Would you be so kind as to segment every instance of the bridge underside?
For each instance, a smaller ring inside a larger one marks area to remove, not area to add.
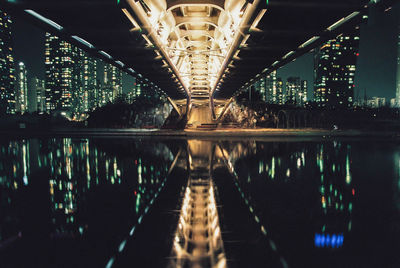
[[[369,5],[377,5],[384,9],[393,4],[394,0],[306,0],[251,0],[121,0],[117,1],[103,0],[24,0],[12,1],[0,0],[1,4],[16,16],[24,17],[46,30],[60,36],[94,55],[134,76],[143,76],[163,90],[171,99],[180,116],[186,117],[190,125],[203,124],[213,124],[219,121],[232,97],[244,89],[262,73],[267,74],[290,62],[338,34],[347,27],[354,27],[368,11]]]
[[[268,23],[260,24],[267,11],[268,1],[255,0],[251,1],[243,0],[148,0],[142,1],[126,0],[126,7],[122,10],[134,27],[132,31],[140,31],[149,48],[153,48],[157,58],[161,60],[165,69],[171,74],[171,78],[178,83],[178,90],[186,95],[185,113],[176,109],[180,115],[184,114],[187,121],[187,127],[216,126],[222,119],[232,100],[225,99],[232,95],[232,89],[238,91],[239,85],[231,83],[235,80],[246,78],[246,73],[237,73],[238,78],[232,75],[237,67],[244,64],[241,60],[241,54],[245,55],[248,48],[252,49],[251,36],[270,31]],[[308,36],[308,40],[299,38],[294,49],[288,51],[279,59],[259,72],[267,73],[281,65],[310,50],[311,45],[317,46],[330,37],[335,37],[348,22],[350,27],[354,27],[366,12],[370,1],[347,1],[347,4],[328,1],[322,3],[311,3],[311,7],[317,7],[331,11],[336,10],[335,15],[341,14],[343,17],[336,20],[329,16],[333,23],[312,28],[314,35]],[[302,2],[294,1],[288,4],[281,1],[281,5],[286,8],[296,6],[299,10],[310,8]],[[261,60],[252,59],[248,66],[241,66],[241,70],[252,70],[253,63]],[[215,102],[215,98],[220,92],[225,84],[223,98]],[[271,9],[279,9],[279,3],[271,1]],[[304,22],[292,22],[291,27],[296,28],[295,24]],[[314,23],[307,22],[304,26],[309,27]],[[269,36],[268,42],[273,41],[273,37]],[[252,52],[252,57],[257,57],[257,53]],[[285,31],[281,31],[280,35],[286,35]],[[288,29],[290,35],[296,35]],[[269,47],[268,51],[274,50]],[[247,88],[242,85],[242,89]]]
[[[178,90],[184,93],[187,97],[185,115],[189,126],[201,124],[202,125],[213,124],[218,121],[217,115],[219,106],[214,104],[214,96],[233,64],[239,52],[239,46],[245,46],[249,30],[256,27],[266,10],[258,8],[261,0],[255,0],[251,3],[245,0],[227,0],[211,1],[207,0],[193,1],[177,1],[156,0],[138,1],[126,0],[127,7],[122,10],[134,27],[133,31],[143,31],[142,36],[147,41],[147,46],[153,48],[157,57],[161,60],[165,69],[171,74],[171,78],[179,83]],[[224,107],[226,101],[222,101]]]

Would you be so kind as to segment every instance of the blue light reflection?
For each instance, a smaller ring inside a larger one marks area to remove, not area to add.
[[[315,234],[315,237],[314,242],[316,247],[321,248],[338,248],[343,246],[344,237],[343,234],[331,234],[333,235],[327,234]]]

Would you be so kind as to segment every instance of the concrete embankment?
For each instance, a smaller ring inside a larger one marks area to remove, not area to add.
[[[252,138],[285,137],[289,138],[294,137],[325,138],[333,137],[373,137],[396,138],[400,138],[400,132],[394,131],[373,131],[351,130],[335,130],[313,129],[268,129],[264,128],[252,129],[226,129],[204,130],[191,129],[181,130],[146,129],[119,129],[85,128],[57,128],[49,130],[34,130],[24,129],[8,131],[4,130],[0,131],[0,136],[19,137],[32,137],[55,136],[87,137],[94,136],[115,136],[138,137],[157,137],[206,138],[208,137],[213,138]]]

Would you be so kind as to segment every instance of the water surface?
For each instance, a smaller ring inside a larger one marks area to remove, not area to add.
[[[397,253],[400,246],[400,143],[394,140],[266,139],[216,140],[101,138],[46,138],[34,139],[1,140],[0,146],[0,267],[174,267],[178,265],[189,267],[199,264],[205,267],[220,265],[230,267],[400,267],[400,258]],[[207,228],[206,233],[194,232],[193,220],[183,221],[187,208],[184,203],[199,198],[205,202],[204,216],[208,220],[195,228]]]

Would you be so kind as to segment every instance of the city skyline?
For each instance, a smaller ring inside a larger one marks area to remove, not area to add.
[[[44,36],[45,38],[39,42],[33,42],[33,46],[38,45],[42,53],[34,53],[28,49],[23,51],[29,52],[27,59],[32,59],[31,55],[41,59],[31,63],[15,56],[17,51],[15,41],[19,35],[15,34],[14,19],[6,12],[0,9],[0,29],[1,39],[0,48],[1,104],[2,113],[11,114],[24,114],[28,112],[51,113],[58,111],[69,112],[73,114],[73,118],[79,118],[81,113],[87,113],[107,104],[122,101],[132,103],[140,96],[149,99],[162,98],[162,93],[152,84],[139,74],[135,77],[130,76],[120,69],[93,56],[88,52],[54,34],[36,29],[29,31],[36,37],[36,41]],[[127,83],[122,81],[129,79]]]
[[[368,96],[377,96],[384,97],[388,99],[395,97],[396,91],[397,46],[396,47],[398,35],[396,31],[399,20],[396,14],[400,14],[400,5],[398,4],[389,11],[383,14],[373,9],[370,11],[368,25],[361,26],[360,55],[357,65],[357,70],[355,78],[355,92],[363,92],[366,90]],[[15,50],[14,52],[15,62],[24,62],[28,70],[28,82],[34,77],[44,79],[44,66],[37,63],[44,61],[44,51],[42,48],[45,39],[45,35],[44,31],[20,19],[15,19],[13,27],[14,32],[13,39]],[[277,76],[286,81],[288,77],[300,77],[308,82],[309,85],[313,85],[313,50],[277,70]],[[127,94],[131,89],[131,85],[135,83],[134,78],[124,73],[123,78],[123,92]],[[98,59],[98,76],[101,81],[103,80],[103,74],[101,70],[105,64],[102,60]],[[314,86],[308,86],[308,99],[313,99]],[[26,41],[29,40],[29,49],[26,49]],[[374,70],[374,64],[379,66],[378,70]],[[383,48],[376,50],[376,46]],[[376,79],[369,79],[374,75]]]
[[[273,103],[274,96],[268,96],[268,92],[275,88],[274,81],[268,87],[267,82],[270,77],[276,77],[271,80],[276,81],[277,76],[287,83],[283,94],[285,102],[302,106],[299,101],[293,99],[296,94],[303,94],[298,80],[311,85],[308,89],[306,100],[315,102],[320,107],[336,108],[357,106],[380,107],[384,106],[399,107],[399,101],[400,61],[400,22],[396,15],[400,13],[400,4],[395,7],[382,10],[371,9],[368,15],[363,16],[363,22],[351,30],[350,29],[342,33],[335,38],[327,41],[318,47],[268,75],[262,74],[257,75],[255,81],[248,86],[261,93],[262,100]],[[367,82],[369,80],[374,82]]]
[[[351,94],[352,102],[361,103],[360,98],[369,99],[373,97],[386,98],[391,104],[396,93],[396,77],[398,61],[398,25],[399,20],[396,16],[400,11],[400,4],[383,12],[370,8],[367,25],[362,25],[360,30],[361,42],[357,62],[357,70],[351,83],[354,89]],[[44,70],[40,60],[34,60],[43,57],[43,53],[33,53],[32,50],[38,50],[42,51],[44,31],[19,19],[13,22],[13,29],[12,39],[15,70],[22,63],[26,66],[25,73],[28,89],[35,85],[30,83],[36,78],[42,79],[40,73]],[[74,93],[75,103],[82,102],[85,108],[78,110],[87,111],[96,106],[91,100],[103,94],[103,99],[111,99],[105,95],[110,95],[114,101],[118,95],[125,94],[127,99],[132,99],[137,93],[143,91],[137,86],[136,79],[119,70],[122,75],[121,81],[123,81],[121,87],[114,82],[110,83],[113,91],[109,94],[105,92],[110,85],[107,85],[107,72],[107,68],[119,69],[94,57],[94,72],[95,82],[90,82],[96,86],[102,87],[89,94],[91,85],[87,85],[88,81],[82,82],[84,89],[74,85],[73,88],[80,88],[80,92]],[[276,88],[277,82],[276,77],[282,78],[282,96],[288,97],[287,86],[283,83],[292,77],[299,77],[308,87],[307,96],[303,97],[308,101],[316,101],[315,91],[314,62],[318,49],[313,49],[312,51],[294,60],[276,71],[274,80],[258,83],[256,87],[262,87],[265,92],[262,99],[275,98],[271,95]],[[377,28],[384,29],[380,34],[385,36],[381,41],[382,45],[371,49],[371,44],[376,44],[374,32]],[[16,110],[24,110],[17,106],[21,101],[19,97],[23,91],[16,89]],[[28,37],[31,41],[27,50],[25,41]],[[371,57],[377,64],[370,66]],[[385,57],[377,57],[381,52],[385,52]],[[373,75],[367,74],[373,70]],[[266,101],[270,103],[277,103],[274,101]],[[378,83],[380,87],[373,87]],[[147,83],[138,78],[142,83]],[[368,82],[371,77],[373,82]],[[23,109],[28,110],[28,105]],[[72,106],[68,104],[65,108]],[[267,97],[268,93],[272,96]],[[18,87],[18,81],[15,82]]]
[[[359,56],[356,67],[354,92],[363,94],[366,89],[368,97],[376,96],[383,97],[387,99],[395,98],[396,92],[396,79],[398,51],[398,31],[400,24],[400,4],[397,4],[391,9],[383,13],[374,9],[370,10],[367,24],[360,27],[361,30]],[[289,76],[297,76],[308,81],[310,83],[313,81],[314,51],[311,51],[293,61],[277,70],[277,74],[285,81]],[[308,87],[308,94],[309,98],[313,98],[314,87]]]
[[[1,112],[11,113],[15,113],[16,109],[16,96],[15,92],[16,78],[16,69],[14,57],[13,53],[12,32],[11,28],[12,20],[9,14],[5,12],[0,12],[0,22],[2,26],[0,29],[0,40],[3,42],[0,42],[0,101],[1,99],[0,108]]]
[[[23,62],[26,66],[28,72],[27,76],[29,82],[33,78],[45,79],[45,46],[46,32],[32,24],[19,18],[13,18],[12,32],[13,30],[12,39],[14,50],[14,58],[16,63]],[[123,72],[123,92],[128,94],[135,82],[135,78]],[[100,81],[104,81],[104,68],[107,64],[103,60],[96,58],[97,62],[97,76]],[[27,42],[29,45],[27,48]]]

